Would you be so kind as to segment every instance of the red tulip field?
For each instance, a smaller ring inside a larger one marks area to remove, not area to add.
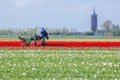
[[[47,41],[47,46],[50,47],[48,46],[59,47],[63,47],[61,46],[66,47],[70,47],[68,48],[73,47],[120,47],[120,41]],[[7,41],[1,40],[0,43],[0,47],[6,47],[4,46],[9,47],[19,47],[22,42],[18,40],[13,41],[12,39],[12,41],[8,40]]]

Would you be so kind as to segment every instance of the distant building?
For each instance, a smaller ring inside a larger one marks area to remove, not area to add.
[[[95,32],[97,28],[97,14],[95,12],[95,7],[93,13],[91,16],[91,32],[92,30],[95,34]]]

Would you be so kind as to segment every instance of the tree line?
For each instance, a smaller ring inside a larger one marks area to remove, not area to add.
[[[29,36],[33,34],[34,32],[35,34],[35,31],[36,27],[34,28],[8,28],[0,29],[0,36],[19,36],[20,35],[25,36]],[[49,35],[80,35],[81,33],[77,31],[76,31],[75,27],[74,29],[62,28],[50,28],[46,27],[45,29],[46,29]],[[41,29],[39,26],[39,35],[40,33],[40,29]],[[37,29],[38,29],[38,28],[37,27]]]
[[[105,36],[120,36],[120,28],[118,24],[116,25],[117,24],[112,24],[112,21],[110,20],[106,20],[106,22],[105,20],[101,26]]]
[[[98,27],[95,32],[95,33],[91,31],[82,32],[78,32],[76,28],[71,29],[65,28],[53,28],[47,27],[45,28],[47,31],[49,35],[81,35],[85,36],[83,35],[88,36],[120,36],[120,28],[118,24],[116,25],[117,24],[112,24],[112,21],[110,20],[106,20],[106,22],[105,20],[101,26],[102,29],[98,29]],[[25,36],[29,36],[35,32],[35,29],[36,27],[32,28],[8,28],[0,29],[0,36],[17,36],[21,35]],[[39,29],[42,29],[40,27],[39,27]],[[39,31],[40,34],[40,30],[39,30]]]

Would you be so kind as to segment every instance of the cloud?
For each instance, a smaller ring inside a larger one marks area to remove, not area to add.
[[[27,0],[12,0],[12,2],[13,6],[20,7],[25,7],[29,5],[31,3]]]
[[[82,3],[86,1],[82,0],[0,0],[0,5],[4,6],[3,7],[7,6],[8,7],[13,7],[22,8],[32,6],[46,7],[56,6],[63,7],[70,7],[70,6],[74,7],[74,6],[82,4]]]
[[[113,4],[118,3],[120,2],[117,0],[118,1],[112,0],[108,0],[110,1],[106,0],[103,1],[103,0],[98,1],[94,0],[91,1],[87,0],[0,0],[0,7],[12,7],[21,8],[33,6],[46,7],[66,7],[64,8],[69,7],[76,7],[92,4],[97,4],[95,3],[100,4],[109,4],[107,3],[111,4],[109,3],[115,3]]]
[[[0,0],[0,7],[5,8],[12,8],[16,7],[17,8],[21,8],[26,7],[32,4],[33,0]]]

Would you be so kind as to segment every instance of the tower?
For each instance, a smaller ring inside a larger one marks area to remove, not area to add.
[[[97,28],[97,14],[95,12],[95,7],[93,13],[91,16],[91,32],[92,30],[95,34],[95,32]]]

